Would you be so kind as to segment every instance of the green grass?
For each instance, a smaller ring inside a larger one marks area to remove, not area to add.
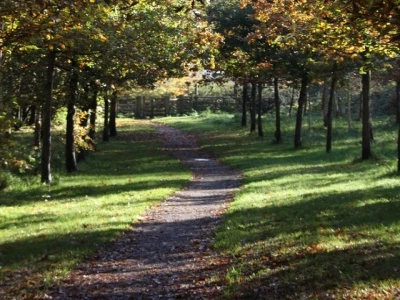
[[[388,119],[374,120],[375,138],[373,145],[374,158],[366,162],[360,162],[361,151],[360,124],[354,121],[354,129],[348,132],[344,121],[336,120],[332,153],[325,154],[325,131],[319,118],[315,116],[311,132],[304,128],[303,149],[293,150],[294,119],[283,117],[284,143],[279,145],[273,143],[274,122],[271,115],[264,120],[265,138],[260,139],[239,126],[240,118],[230,115],[211,115],[195,117],[166,118],[158,120],[199,135],[201,146],[222,158],[224,162],[244,172],[243,188],[238,192],[217,232],[215,247],[223,249],[232,257],[232,267],[222,279],[230,285],[225,294],[229,298],[262,296],[271,299],[397,299],[400,295],[400,177],[396,175],[396,126]]]
[[[27,176],[15,179],[10,187],[0,192],[0,281],[11,283],[10,287],[0,287],[0,299],[2,288],[5,293],[29,298],[45,292],[46,287],[60,279],[74,266],[101,246],[119,236],[123,231],[128,229],[146,209],[158,203],[176,190],[184,186],[191,176],[189,171],[176,160],[171,158],[161,151],[153,129],[146,127],[132,120],[119,120],[119,136],[108,143],[101,143],[96,153],[90,155],[87,162],[79,165],[80,173],[73,175],[66,175],[63,170],[57,168],[57,156],[62,157],[62,144],[55,145],[55,183],[49,186],[38,184],[38,179]],[[17,141],[22,142],[27,137],[21,136]]]

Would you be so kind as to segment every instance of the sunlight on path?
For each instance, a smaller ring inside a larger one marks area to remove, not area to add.
[[[234,193],[240,185],[241,174],[228,168],[202,152],[191,137],[175,129],[157,124],[153,124],[163,142],[163,150],[180,160],[193,171],[193,179],[186,188],[176,193],[141,218],[141,222],[135,225],[134,229],[124,235],[109,248],[100,252],[96,258],[82,265],[70,275],[63,286],[57,288],[53,298],[64,299],[82,298],[89,299],[165,299],[186,298],[197,299],[215,298],[221,293],[222,287],[210,279],[219,277],[228,267],[228,260],[210,248],[214,232]]]

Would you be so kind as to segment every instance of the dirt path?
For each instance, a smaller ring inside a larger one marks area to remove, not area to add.
[[[52,299],[212,299],[218,298],[222,290],[221,283],[215,278],[220,278],[228,266],[228,260],[215,251],[209,248],[215,228],[234,193],[240,185],[240,173],[232,170],[207,155],[197,147],[194,139],[175,129],[153,123],[164,144],[164,150],[178,158],[193,170],[193,179],[185,189],[178,192],[144,215],[140,223],[136,225],[133,230],[125,234],[110,248],[100,251],[95,260],[83,264],[68,277],[63,286],[57,287]]]

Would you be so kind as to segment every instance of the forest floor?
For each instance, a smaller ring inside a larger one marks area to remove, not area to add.
[[[131,230],[126,232],[110,246],[100,249],[91,259],[80,265],[68,275],[61,285],[53,288],[49,296],[54,299],[166,299],[186,298],[197,299],[217,298],[222,294],[225,284],[221,279],[229,266],[229,259],[220,252],[211,248],[214,232],[233,196],[240,186],[242,176],[240,172],[233,170],[222,164],[215,158],[207,154],[198,147],[194,138],[176,129],[158,124],[149,123],[156,128],[163,145],[163,150],[180,160],[192,170],[193,178],[188,186],[174,194],[157,206],[149,210]]]

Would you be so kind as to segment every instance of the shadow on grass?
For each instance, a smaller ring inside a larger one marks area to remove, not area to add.
[[[111,195],[116,194],[122,194],[128,192],[142,191],[163,188],[167,188],[180,189],[188,180],[167,180],[163,180],[147,182],[137,182],[129,183],[127,179],[127,184],[107,184],[105,181],[103,184],[87,186],[74,185],[73,187],[57,187],[51,191],[47,191],[42,188],[38,188],[24,191],[11,191],[3,193],[4,199],[0,200],[0,206],[7,206],[24,205],[37,202],[45,201],[49,202],[51,201],[70,200],[79,201],[80,197],[82,200],[87,196],[94,197]]]
[[[232,212],[227,217],[228,221],[223,224],[231,229],[218,232],[219,240],[231,241],[225,246],[230,248],[241,247],[236,257],[237,269],[242,270],[242,278],[233,284],[234,293],[242,294],[244,298],[253,297],[263,299],[263,295],[269,295],[267,299],[325,298],[334,289],[344,290],[355,288],[356,285],[364,284],[373,289],[373,285],[380,281],[389,281],[398,282],[393,286],[400,288],[398,281],[400,277],[400,245],[396,238],[396,227],[399,221],[400,201],[397,197],[399,187],[375,188],[345,192],[333,192],[321,194],[308,194],[300,201],[284,205],[275,204],[261,208],[244,209]]]
[[[398,282],[400,275],[398,269],[400,257],[400,243],[388,244],[367,243],[362,245],[358,245],[348,249],[339,249],[327,252],[314,250],[309,247],[292,255],[282,256],[275,256],[264,252],[261,257],[248,255],[248,264],[257,265],[257,269],[251,272],[268,269],[271,273],[252,277],[255,279],[245,280],[235,283],[235,291],[244,299],[333,299],[338,293],[344,295],[350,292],[363,291],[355,298],[348,295],[349,299],[393,299],[399,296],[399,289]],[[386,288],[382,288],[383,292],[377,288],[376,284],[380,282],[387,282]],[[248,278],[250,274],[244,271],[243,278]],[[363,288],[362,285],[370,288]]]

